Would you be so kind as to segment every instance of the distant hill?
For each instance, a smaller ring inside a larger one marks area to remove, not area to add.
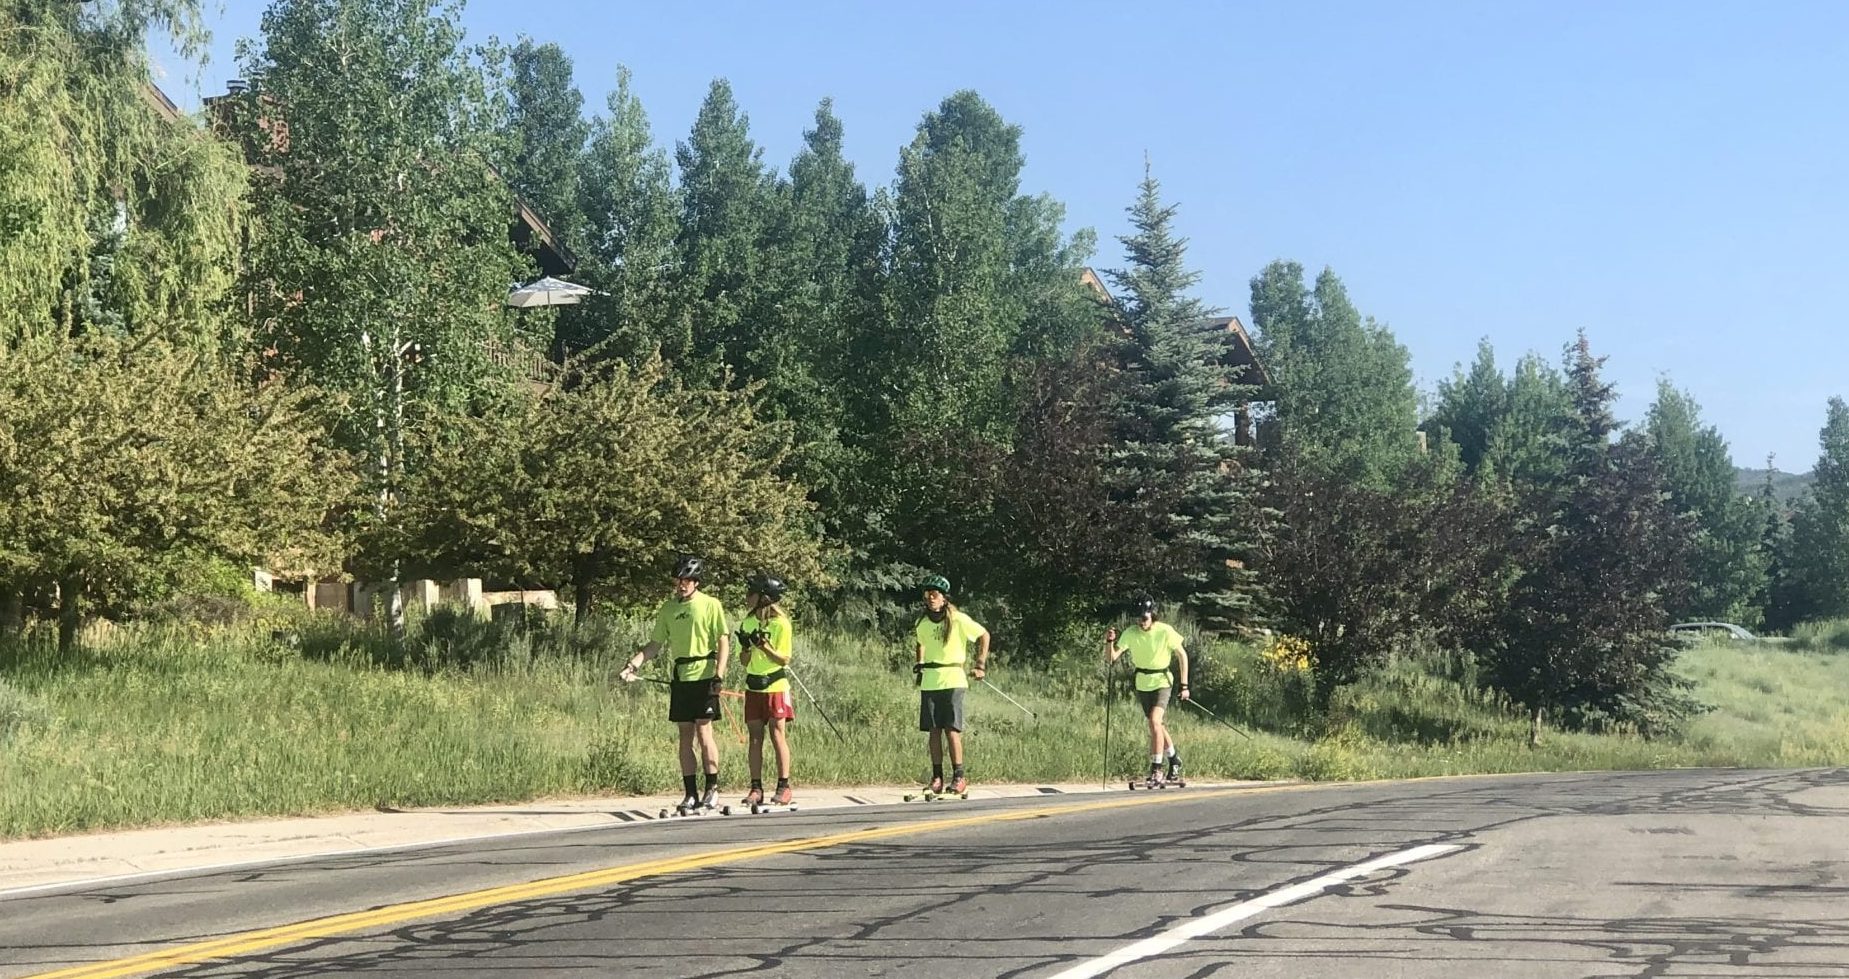
[[[1813,480],[1812,473],[1795,474],[1772,470],[1773,490],[1780,500],[1789,503],[1801,496],[1808,490]],[[1765,482],[1767,470],[1760,468],[1736,468],[1737,485],[1743,493],[1757,496]]]

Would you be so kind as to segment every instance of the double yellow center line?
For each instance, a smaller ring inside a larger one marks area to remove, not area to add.
[[[969,816],[899,824],[809,838],[759,844],[636,863],[338,915],[242,933],[108,961],[85,964],[31,976],[26,979],[111,979],[245,955],[312,940],[389,927],[420,919],[452,915],[487,907],[626,883],[638,879],[880,839],[940,832],[973,826],[1173,802],[1176,797],[1164,792],[1088,802],[988,812]],[[1264,790],[1250,788],[1190,791],[1184,798],[1195,800]]]

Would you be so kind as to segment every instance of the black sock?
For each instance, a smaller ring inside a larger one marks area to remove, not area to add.
[[[964,765],[958,764],[953,766],[953,778],[963,778],[965,775]]]
[[[932,769],[932,778],[941,780],[943,777],[943,768],[941,764],[933,764]]]
[[[790,787],[790,779],[780,777],[777,781],[776,788],[780,790]]]
[[[714,790],[717,786],[719,779],[718,773],[714,772],[709,772],[705,774],[705,786],[708,791]]]
[[[756,790],[762,790],[762,779],[751,779],[750,788]]]
[[[696,778],[694,775],[682,775],[684,788],[685,797],[692,798],[697,795]]]

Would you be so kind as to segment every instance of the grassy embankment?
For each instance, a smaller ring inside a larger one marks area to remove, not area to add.
[[[415,627],[402,653],[374,631],[327,619],[299,622],[280,640],[264,625],[211,629],[140,626],[99,635],[79,657],[61,658],[41,641],[0,649],[0,838],[114,827],[373,807],[463,804],[569,795],[662,792],[679,784],[662,686],[611,682],[641,626],[613,621],[576,635],[560,625],[526,632],[441,615]],[[1268,670],[1254,650],[1238,645],[1195,646],[1194,692],[1217,712],[1251,731],[1246,738],[1182,707],[1172,726],[1194,778],[1327,780],[1466,773],[1696,766],[1799,766],[1849,763],[1849,627],[1814,628],[1781,645],[1699,647],[1680,666],[1714,710],[1693,720],[1676,739],[1554,733],[1531,752],[1523,719],[1488,697],[1408,663],[1339,696],[1328,723],[1303,723],[1301,676]],[[908,782],[926,771],[922,737],[914,729],[916,700],[897,645],[809,632],[799,644],[797,667],[848,739],[839,744],[804,697],[793,739],[801,785]],[[1074,650],[1041,672],[1010,669],[1003,650],[993,680],[1039,715],[1033,720],[984,688],[971,691],[970,771],[975,781],[1101,780],[1104,710],[1101,684],[1090,650]],[[1141,718],[1121,695],[1113,716],[1111,775],[1123,779],[1142,765]],[[721,739],[727,785],[742,790],[745,759],[734,700]]]

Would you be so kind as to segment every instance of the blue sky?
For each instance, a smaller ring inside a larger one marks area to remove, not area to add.
[[[1121,264],[1117,242],[1147,152],[1190,240],[1204,299],[1245,317],[1249,277],[1274,257],[1337,270],[1361,309],[1393,327],[1426,391],[1488,336],[1505,365],[1529,349],[1552,357],[1583,327],[1621,391],[1620,417],[1640,420],[1663,375],[1691,392],[1730,441],[1737,464],[1758,466],[1769,451],[1788,472],[1812,466],[1827,398],[1849,390],[1849,49],[1849,3],[1772,4],[1535,2],[1457,3],[750,3],[652,4],[471,0],[463,17],[472,35],[557,41],[573,59],[588,105],[600,108],[619,64],[628,65],[662,144],[684,137],[712,77],[729,77],[770,162],[788,164],[819,97],[833,96],[862,179],[885,184],[920,115],[957,88],[974,88],[1025,131],[1025,191],[1049,192],[1067,204],[1069,224],[1100,232],[1099,268]],[[162,54],[169,93],[189,106],[236,74],[234,40],[256,34],[265,2],[229,0],[212,17],[212,59],[202,72]]]

